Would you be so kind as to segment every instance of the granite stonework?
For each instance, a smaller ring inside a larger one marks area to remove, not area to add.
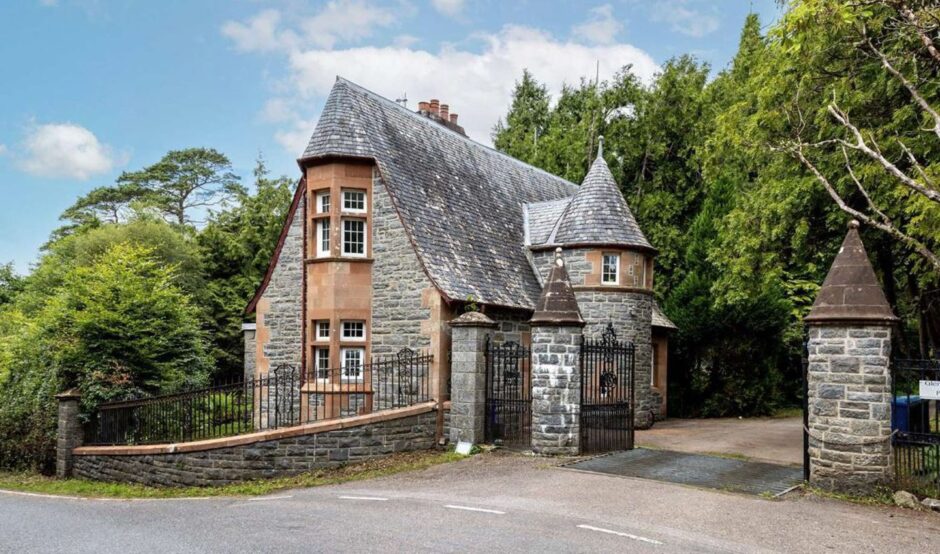
[[[814,325],[809,327],[808,363],[810,458],[810,482],[816,486],[837,491],[863,493],[891,482],[893,475],[891,448],[891,377],[890,373],[891,327],[884,325],[842,323],[838,325]]]
[[[451,405],[449,426],[450,430],[449,439],[455,443],[461,441],[473,443],[481,443],[485,441],[484,432],[486,392],[486,336],[496,328],[497,324],[483,314],[476,312],[468,312],[450,322],[452,339],[451,368]]]
[[[600,338],[610,322],[613,326],[619,340],[632,342],[635,346],[635,361],[634,370],[635,380],[636,424],[638,428],[647,428],[656,420],[664,419],[668,415],[662,412],[661,394],[652,387],[652,325],[653,297],[652,292],[615,290],[608,291],[578,289],[584,286],[586,275],[598,272],[587,258],[588,248],[563,249],[562,256],[583,317],[587,324],[584,330],[585,337]],[[555,256],[554,251],[539,251],[532,254],[542,282],[546,279]]]
[[[268,364],[260,364],[257,370],[264,372],[284,364],[300,368],[303,339],[302,328],[302,294],[304,263],[304,237],[303,214],[306,214],[305,202],[302,198],[290,224],[286,238],[268,284],[260,299],[268,307],[258,312],[258,329],[266,333],[266,339],[262,346],[262,352]]]
[[[80,396],[76,390],[70,390],[56,396],[58,403],[56,447],[56,476],[60,478],[72,477],[73,471],[74,457],[71,450],[83,444],[83,431],[80,419]]]
[[[158,486],[213,486],[248,480],[293,475],[313,470],[337,466],[389,455],[393,453],[430,449],[435,446],[436,410],[422,414],[349,428],[290,438],[191,453],[147,455],[74,455],[74,474],[79,477],[104,481],[137,483]]]
[[[431,318],[431,310],[422,301],[424,291],[433,287],[424,271],[378,171],[373,171],[373,226],[372,315],[371,342],[372,354],[376,356],[395,353],[406,347],[416,350],[430,348],[430,336],[422,331],[422,323]]]
[[[257,333],[255,324],[244,324],[242,330],[243,334],[244,356],[244,368],[243,373],[245,381],[251,379],[255,376],[257,369],[257,358],[256,354],[257,350]]]
[[[569,326],[533,326],[532,331],[532,414],[531,445],[534,453],[544,455],[580,455],[580,427],[581,389],[579,355],[582,333],[581,325]]]
[[[492,330],[491,338],[495,343],[502,344],[508,342],[515,342],[524,345],[528,344],[531,330],[530,329],[529,320],[531,316],[531,311],[525,310],[518,310],[503,308],[493,308],[487,307],[485,311],[486,315],[496,323],[496,327]]]

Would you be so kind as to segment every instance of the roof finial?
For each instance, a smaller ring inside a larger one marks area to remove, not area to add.
[[[860,225],[858,220],[854,219],[852,219],[848,224],[848,228],[851,229],[858,229]]]
[[[555,264],[559,266],[563,266],[564,265],[564,261],[562,257],[562,252],[563,250],[560,246],[555,248]]]
[[[602,134],[598,138],[598,145],[597,158],[601,158],[603,155],[604,138]]]

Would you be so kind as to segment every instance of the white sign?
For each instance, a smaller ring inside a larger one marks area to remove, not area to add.
[[[923,399],[929,399],[940,400],[940,381],[930,380],[919,380],[919,396]]]
[[[456,448],[456,453],[463,455],[470,455],[472,448],[472,443],[464,441],[459,441]]]

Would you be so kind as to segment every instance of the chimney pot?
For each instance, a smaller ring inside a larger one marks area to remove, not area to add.
[[[450,118],[450,122],[454,124],[457,124],[458,118],[458,114],[454,113],[451,113],[449,117]]]
[[[425,101],[419,102],[417,111],[425,113],[429,112],[430,106],[429,102]]]
[[[440,107],[439,114],[442,120],[447,121],[448,121],[449,117],[449,105],[447,104],[441,104]]]
[[[438,99],[431,99],[430,102],[430,113],[436,115],[439,113],[440,103]]]

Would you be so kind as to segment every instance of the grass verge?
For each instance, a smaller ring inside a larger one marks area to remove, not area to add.
[[[437,465],[456,461],[466,457],[452,452],[420,451],[395,454],[387,457],[339,467],[314,471],[290,477],[249,481],[215,487],[157,487],[133,484],[111,483],[80,479],[58,479],[33,473],[18,473],[0,472],[0,489],[43,494],[97,498],[139,499],[232,496],[254,496],[268,494],[286,489],[321,486],[376,478],[409,471],[421,470]]]
[[[824,489],[806,484],[803,489],[805,494],[810,494],[818,497],[838,500],[856,504],[875,506],[895,505],[893,498],[893,492],[890,488],[880,487],[868,495],[856,495],[829,491]]]

